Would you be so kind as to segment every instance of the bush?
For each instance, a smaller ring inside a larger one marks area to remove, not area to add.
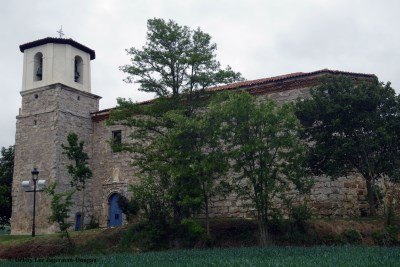
[[[305,233],[307,229],[307,220],[311,219],[312,215],[310,208],[306,204],[302,204],[297,206],[293,206],[290,211],[291,218],[292,230],[297,230],[303,233]]]
[[[398,239],[399,229],[397,226],[388,226],[382,231],[381,232],[375,231],[371,234],[375,244],[380,245],[386,246],[399,245],[400,243]]]
[[[361,244],[362,240],[362,237],[360,233],[356,230],[352,229],[348,229],[342,233],[342,235],[346,243],[353,244]]]
[[[140,210],[140,205],[136,198],[128,199],[122,195],[118,200],[118,204],[124,214],[126,215],[128,222],[131,222],[132,218],[138,214]]]
[[[276,211],[272,213],[269,221],[268,222],[268,232],[274,235],[283,235],[289,231],[289,221],[284,219],[282,214],[278,211]]]
[[[126,232],[124,236],[121,241],[121,247],[130,247],[132,244],[136,246],[145,251],[152,250],[158,250],[167,248],[169,244],[169,238],[170,226],[165,223],[149,221],[145,221],[131,226]]]
[[[200,240],[203,239],[206,233],[204,228],[200,223],[195,220],[191,219],[183,219],[181,222],[181,228],[183,231],[185,241],[186,240],[190,242],[195,242]]]

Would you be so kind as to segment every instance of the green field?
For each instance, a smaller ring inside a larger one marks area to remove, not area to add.
[[[329,247],[319,246],[321,247],[279,247],[257,248],[216,249],[194,250],[174,250],[159,252],[155,252],[136,254],[114,254],[101,256],[97,255],[93,256],[79,256],[78,260],[74,257],[60,257],[48,259],[42,259],[45,261],[50,260],[54,262],[66,260],[70,260],[70,263],[60,263],[56,266],[77,266],[81,265],[88,266],[400,266],[400,248],[396,247],[365,247],[351,246]],[[32,259],[25,259],[32,262],[20,263],[13,261],[0,261],[0,266],[48,266],[52,263],[39,263]],[[88,261],[95,260],[95,262],[90,264],[83,262]]]

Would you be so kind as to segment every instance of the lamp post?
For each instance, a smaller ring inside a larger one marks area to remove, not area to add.
[[[32,229],[32,237],[36,236],[35,235],[35,220],[36,200],[36,192],[42,192],[45,185],[45,180],[38,180],[38,176],[39,172],[36,167],[31,171],[33,184],[33,190],[31,187],[29,181],[24,181],[23,180],[22,185],[25,190],[25,192],[33,192],[33,210]],[[36,188],[39,187],[39,189]]]

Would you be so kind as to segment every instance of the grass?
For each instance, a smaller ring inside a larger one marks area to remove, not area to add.
[[[18,243],[26,241],[31,239],[33,238],[29,235],[0,235],[0,245],[4,245],[12,243]]]
[[[59,263],[58,266],[71,266],[88,265],[87,261],[96,261],[89,266],[399,266],[400,262],[400,249],[397,247],[377,247],[343,246],[332,247],[320,246],[314,247],[271,247],[263,248],[255,247],[247,248],[225,249],[183,250],[175,250],[134,254],[113,254],[101,256],[79,256],[78,261],[76,257],[60,257],[47,259],[43,259],[45,263],[39,263],[38,260],[24,263],[7,261],[0,261],[0,266],[40,266],[47,266],[51,264],[49,260],[53,262],[72,260],[68,263]]]

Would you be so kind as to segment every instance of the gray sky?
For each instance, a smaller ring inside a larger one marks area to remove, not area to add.
[[[2,115],[0,119],[0,147],[14,144],[16,116],[21,103],[22,63],[23,56],[18,47],[21,44],[46,37],[58,37],[56,32],[63,24],[64,37],[73,39],[95,50],[96,58],[92,63],[92,92],[103,97],[99,104],[101,109],[116,106],[116,97],[124,97],[139,101],[150,99],[154,95],[147,93],[139,92],[136,84],[126,84],[122,81],[124,74],[117,69],[130,61],[124,50],[130,47],[140,47],[144,45],[147,19],[157,17],[174,20],[180,24],[194,28],[198,27],[211,35],[218,46],[218,58],[223,66],[230,65],[235,70],[241,72],[246,79],[262,78],[295,72],[307,72],[326,68],[346,71],[376,74],[382,82],[391,81],[396,91],[400,93],[400,1],[394,0],[263,0],[113,0],[0,0],[1,5],[0,12],[0,76],[2,80],[0,87],[0,110]]]

